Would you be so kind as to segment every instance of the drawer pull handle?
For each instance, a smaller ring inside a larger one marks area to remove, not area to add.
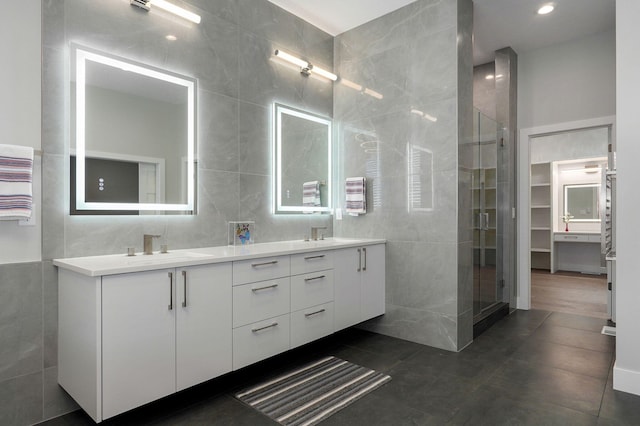
[[[319,255],[311,256],[304,257],[304,260],[310,260],[323,258],[325,257],[324,253],[323,255]]]
[[[260,332],[260,331],[264,330],[278,326],[278,324],[277,322],[273,322],[272,324],[265,326],[257,328],[252,329],[251,331],[254,333]]]
[[[315,315],[322,313],[326,311],[327,310],[323,308],[323,309],[309,313],[305,313],[304,316],[308,318]]]
[[[272,289],[278,287],[278,284],[274,284],[272,285],[256,288],[252,288],[252,292],[257,292],[263,290]]]
[[[278,260],[274,260],[270,261],[261,263],[256,263],[250,265],[255,268],[256,267],[272,265],[274,265],[278,263]]]
[[[364,261],[364,265],[362,269],[364,271],[368,270],[367,269],[367,255],[366,248],[363,248]]]
[[[182,305],[182,307],[187,307],[187,271],[182,270],[183,282],[183,287],[184,295]]]
[[[564,239],[576,239],[579,237],[577,236],[564,236]]]
[[[320,275],[320,276],[309,278],[305,278],[304,281],[307,282],[322,279],[326,277],[325,275]]]
[[[168,309],[171,310],[173,310],[173,274],[172,272],[168,272],[168,276],[170,281],[170,304],[168,305]]]

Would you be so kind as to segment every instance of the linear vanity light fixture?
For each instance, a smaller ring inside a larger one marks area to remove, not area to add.
[[[165,0],[130,0],[130,4],[138,7],[144,10],[149,11],[151,8],[151,6],[157,7],[171,13],[195,23],[198,24],[202,21],[200,15],[194,13],[173,4]]]
[[[308,62],[281,50],[275,49],[274,56],[299,67],[300,67],[300,73],[305,76],[309,76],[311,73],[316,74],[332,81],[336,81],[338,78],[338,76],[319,67],[315,66]]]

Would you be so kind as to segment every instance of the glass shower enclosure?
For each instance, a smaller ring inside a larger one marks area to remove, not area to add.
[[[473,302],[474,325],[508,305],[509,297],[502,271],[504,231],[502,213],[510,210],[501,207],[501,202],[504,198],[500,191],[507,186],[499,184],[503,181],[501,167],[503,160],[501,153],[502,137],[502,125],[493,120],[474,108],[474,155],[472,179],[473,217],[473,253],[474,271]]]

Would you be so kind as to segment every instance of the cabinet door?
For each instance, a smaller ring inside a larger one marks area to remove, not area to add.
[[[174,270],[165,270],[106,276],[102,278],[102,386],[103,420],[142,405],[175,392],[175,318],[176,306],[174,294],[175,286],[175,277]],[[173,274],[173,286],[170,280],[169,274]]]
[[[232,313],[231,308],[232,292],[232,269],[231,262],[182,268],[177,271],[177,299],[176,303],[177,319],[176,345],[177,391],[181,390],[231,371],[232,365]]]
[[[334,323],[336,331],[346,328],[361,322],[361,312],[360,308],[361,300],[360,285],[362,264],[361,263],[361,248],[349,248],[336,250],[334,258]]]
[[[381,244],[363,247],[362,258],[363,256],[361,287],[361,299],[362,321],[370,319],[385,313],[385,247],[382,243]]]

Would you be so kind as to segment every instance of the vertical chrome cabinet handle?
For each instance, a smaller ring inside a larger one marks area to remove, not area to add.
[[[363,271],[366,271],[367,269],[367,255],[366,248],[363,248],[364,262]]]
[[[358,253],[358,262],[359,260],[357,272],[360,272],[362,269],[362,264],[361,249],[359,248],[357,249]]]
[[[168,309],[171,310],[173,309],[173,274],[172,272],[168,272],[168,276],[170,280],[170,304],[168,305]]]
[[[183,270],[182,272],[183,280],[183,292],[184,290],[183,298],[182,307],[187,307],[187,272]]]

